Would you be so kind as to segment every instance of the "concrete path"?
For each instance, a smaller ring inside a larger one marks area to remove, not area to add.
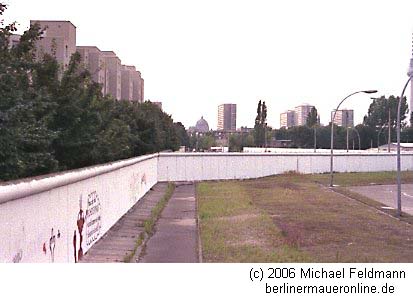
[[[389,207],[397,208],[397,185],[372,185],[370,186],[363,186],[349,187],[350,190],[380,202]],[[402,184],[402,211],[403,211],[413,216],[413,184]]]
[[[146,244],[146,248],[137,262],[154,263],[194,263],[199,262],[198,253],[198,234],[196,218],[197,219],[195,193],[195,186],[192,184],[177,184],[176,188],[171,198],[162,213],[160,218],[157,223],[155,229],[155,233]]]
[[[161,199],[164,195],[167,189],[167,183],[158,183],[125,215],[109,230],[107,234],[94,245],[92,247],[86,254],[81,261],[82,262],[100,263],[109,262],[123,262],[125,257],[133,252],[135,244],[139,237],[140,233],[144,232],[143,221],[149,219],[153,208]]]

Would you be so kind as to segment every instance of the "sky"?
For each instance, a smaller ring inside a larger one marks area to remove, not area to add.
[[[96,45],[102,50],[114,50],[121,59],[123,64],[134,65],[140,70],[145,81],[145,99],[163,102],[164,111],[187,127],[193,126],[202,115],[214,130],[217,125],[217,106],[223,103],[237,103],[237,127],[246,126],[253,128],[258,100],[266,101],[268,109],[268,125],[279,128],[280,113],[304,103],[312,104],[318,109],[322,123],[328,124],[331,112],[346,95],[359,90],[375,89],[379,91],[376,96],[400,95],[407,79],[407,71],[412,52],[413,12],[413,1],[382,1],[358,0],[334,1],[310,0],[269,1],[263,0],[246,1],[214,0],[203,1],[189,0],[136,0],[132,1],[82,0],[61,1],[55,0],[4,0],[10,6],[5,15],[5,21],[18,21],[20,33],[29,28],[30,19],[47,20],[70,20],[77,28],[77,45]],[[354,109],[356,124],[361,123],[371,102],[371,95],[358,94],[346,100],[342,108]]]

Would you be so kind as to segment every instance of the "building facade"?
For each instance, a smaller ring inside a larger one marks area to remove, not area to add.
[[[108,70],[105,63],[105,57],[98,47],[94,46],[77,46],[77,51],[81,56],[82,64],[90,73],[93,81],[100,84],[102,87],[102,92],[105,96],[107,93],[109,76],[108,75]]]
[[[126,100],[143,103],[143,86],[142,88],[143,80],[141,74],[134,66],[126,66],[122,65],[122,74],[121,83],[122,87],[121,98],[124,100]]]
[[[289,128],[295,126],[295,111],[291,110],[289,110],[285,112],[280,114],[280,127]]]
[[[218,123],[217,130],[221,131],[232,132],[236,131],[236,104],[222,104],[218,106]]]
[[[306,125],[309,113],[311,112],[311,110],[314,106],[307,104],[302,104],[302,105],[295,107],[295,115],[294,126],[302,126]]]
[[[110,94],[113,98],[117,100],[121,100],[122,85],[121,84],[122,75],[121,72],[121,60],[117,56],[115,52],[111,51],[103,51],[105,62],[106,68],[108,69],[107,76],[108,87],[106,92],[106,94]]]
[[[20,41],[21,35],[15,34],[11,34],[13,35],[10,35],[9,39],[9,43],[8,47],[10,48],[14,47],[18,45]]]
[[[69,64],[71,57],[76,51],[76,27],[69,21],[51,21],[31,20],[30,25],[32,26],[37,23],[43,31],[41,39],[36,42],[36,59],[42,59],[45,54],[48,54],[56,58],[57,61],[61,67],[61,71],[65,71]]]
[[[133,78],[134,74],[132,73],[136,72],[135,67],[122,65],[121,68],[121,98],[122,100],[133,101]]]
[[[335,117],[334,122],[337,126],[348,127],[353,127],[354,125],[354,112],[353,110],[345,109],[341,109],[343,110],[338,110]],[[334,113],[333,111],[332,114]]]

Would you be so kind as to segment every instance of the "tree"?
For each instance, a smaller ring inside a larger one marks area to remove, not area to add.
[[[33,54],[35,43],[40,37],[41,31],[39,27],[33,26],[21,36],[20,43],[13,47],[9,46],[9,38],[16,29],[15,22],[6,26],[2,20],[0,26],[0,179],[6,180],[42,174],[56,170],[58,166],[58,162],[54,157],[51,145],[56,135],[54,131],[48,127],[50,119],[53,113],[53,104],[52,99],[48,93],[48,87],[41,79],[42,63],[34,61]],[[0,2],[0,16],[8,7]],[[54,73],[53,69],[48,72]]]
[[[261,102],[261,99],[258,104],[257,111],[257,115],[255,120],[254,133],[254,138],[256,146],[262,147],[265,143],[266,126],[267,126],[266,120],[267,116],[267,108],[265,102]]]
[[[308,117],[306,123],[306,124],[309,128],[313,128],[313,127],[318,125],[318,113],[316,108],[314,107],[312,107],[310,113],[309,111]]]
[[[125,101],[115,101],[112,97],[103,95],[101,86],[93,81],[89,72],[81,67],[81,58],[79,53],[73,54],[66,70],[60,74],[60,67],[52,50],[52,55],[47,54],[34,58],[36,42],[41,38],[42,30],[36,23],[21,36],[19,43],[12,47],[8,44],[10,37],[16,29],[14,23],[5,26],[0,19],[0,181],[38,175],[55,171],[78,168],[165,150],[178,150],[180,145],[189,143],[183,124],[174,122],[171,116],[166,114],[155,105],[149,102],[136,104]],[[0,16],[5,11],[6,5],[0,3]]]
[[[179,141],[180,146],[184,146],[189,147],[189,137],[186,130],[184,126],[181,122],[176,122],[178,123],[174,123],[175,130]]]
[[[389,111],[390,109],[391,127],[396,128],[397,124],[397,112],[399,97],[390,96],[388,99],[384,95],[379,98],[375,98],[371,104],[369,108],[368,113],[364,118],[363,124],[370,127],[375,128],[381,127],[387,125],[389,120]],[[403,97],[401,104],[401,111],[400,115],[402,127],[406,127],[406,115],[408,112],[408,107],[406,97]]]

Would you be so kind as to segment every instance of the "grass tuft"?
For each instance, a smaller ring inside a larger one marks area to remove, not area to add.
[[[134,250],[131,253],[124,257],[123,261],[126,263],[130,263],[135,255],[138,248],[143,245],[144,247],[145,237],[148,239],[153,235],[155,225],[167,203],[171,197],[175,189],[175,183],[168,183],[167,189],[164,195],[161,199],[152,210],[150,218],[143,222],[144,226],[144,231],[139,236],[135,244]]]

